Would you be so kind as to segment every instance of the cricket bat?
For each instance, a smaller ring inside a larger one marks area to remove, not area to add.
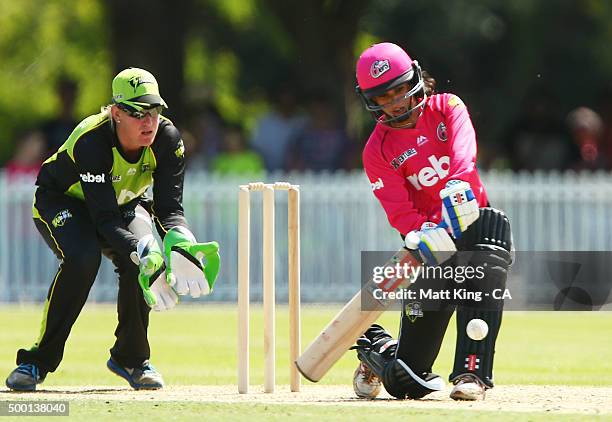
[[[313,341],[295,362],[297,368],[304,377],[313,382],[318,382],[356,341],[379,317],[391,304],[392,300],[378,300],[373,297],[372,289],[380,289],[387,292],[392,292],[399,288],[408,286],[414,279],[408,278],[400,278],[394,277],[385,279],[380,283],[375,283],[372,279],[355,295]],[[413,252],[403,248],[394,254],[392,258],[385,263],[384,267],[408,264],[414,272],[419,267],[423,265]]]

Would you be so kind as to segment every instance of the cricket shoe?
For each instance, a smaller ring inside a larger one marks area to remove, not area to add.
[[[112,372],[128,381],[131,387],[136,390],[155,390],[163,388],[164,382],[162,377],[148,361],[145,361],[140,368],[126,368],[121,366],[111,358],[107,362],[107,368]]]
[[[475,401],[476,400],[484,400],[486,387],[484,383],[476,376],[471,374],[465,374],[458,377],[454,380],[454,387],[450,394],[450,398],[457,400]]]
[[[359,398],[366,399],[373,399],[377,397],[380,392],[382,384],[380,378],[374,374],[374,373],[365,363],[361,362],[354,373],[353,384],[354,391]]]
[[[10,389],[16,391],[36,391],[36,385],[42,383],[46,377],[46,373],[42,373],[36,365],[27,363],[22,363],[10,373],[5,382],[6,386]]]

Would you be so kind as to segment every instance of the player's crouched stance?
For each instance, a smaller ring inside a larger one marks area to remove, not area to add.
[[[61,262],[48,292],[40,335],[34,347],[17,351],[17,367],[6,379],[7,388],[18,391],[31,391],[59,366],[70,331],[84,305],[99,268],[102,254],[111,259],[119,276],[116,339],[107,362],[108,369],[126,380],[133,389],[159,389],[165,385],[162,376],[149,362],[151,352],[148,339],[149,314],[151,310],[162,311],[173,308],[178,302],[178,295],[197,297],[212,291],[220,266],[217,242],[198,243],[189,229],[182,207],[184,171],[184,147],[178,129],[160,113],[166,106],[153,75],[144,69],[130,68],[119,73],[112,82],[113,104],[82,121],[56,153],[43,164],[38,176],[33,211],[34,222],[45,241]],[[163,243],[162,248],[153,236],[153,220]],[[152,185],[153,199],[145,194]]]
[[[382,383],[389,394],[400,399],[419,399],[432,392],[444,390],[445,384],[441,377],[430,371],[439,351],[446,326],[454,308],[450,306],[437,311],[420,311],[420,317],[414,318],[404,306],[399,340],[395,340],[379,325],[373,324],[353,347],[357,352],[360,363],[354,374],[353,386],[357,397],[371,399],[378,396]],[[491,208],[483,208],[479,210],[480,217],[456,240],[452,240],[445,230],[436,228],[441,241],[434,241],[428,232],[432,230],[426,228],[418,232],[411,232],[406,238],[406,247],[418,251],[426,265],[439,265],[438,259],[444,259],[444,265],[454,265],[454,257],[446,258],[456,248],[460,251],[475,251],[470,262],[461,264],[485,267],[485,277],[477,283],[466,283],[465,288],[475,291],[505,288],[508,269],[512,261],[510,225],[508,219],[501,211]],[[457,339],[454,369],[450,377],[454,385],[450,397],[456,400],[475,400],[484,399],[486,389],[493,387],[493,357],[496,338],[500,329],[503,301],[481,301],[476,308],[474,301],[457,305]],[[489,327],[489,334],[483,340],[473,340],[467,336],[466,325],[473,319],[482,319]]]
[[[389,43],[375,44],[364,51],[357,62],[357,92],[377,123],[364,149],[363,156],[364,168],[372,185],[372,191],[383,207],[392,226],[402,234],[407,249],[415,251],[427,266],[444,266],[469,265],[484,268],[484,277],[466,280],[461,287],[468,291],[479,292],[505,288],[507,272],[512,260],[510,223],[504,213],[491,207],[475,165],[476,151],[475,133],[465,106],[458,97],[451,94],[434,94],[435,80],[425,73],[399,46]],[[455,385],[450,395],[454,400],[476,400],[484,398],[486,389],[493,387],[493,356],[502,316],[503,300],[483,299],[480,303],[472,300],[441,301],[434,310],[420,308],[420,303],[405,301],[402,307],[400,334],[396,342],[380,325],[372,325],[357,342],[355,347],[360,363],[354,374],[354,390],[358,397],[373,398],[377,396],[382,384],[389,394],[399,399],[418,399],[444,388],[445,384],[441,377],[432,372],[432,367],[439,352],[450,317],[457,310],[457,336],[454,367],[449,379]],[[473,319],[484,320],[488,326],[488,335],[478,340],[467,337],[466,326]],[[441,287],[453,287],[454,280],[428,279],[422,282]],[[456,255],[456,251],[470,251],[468,257]]]

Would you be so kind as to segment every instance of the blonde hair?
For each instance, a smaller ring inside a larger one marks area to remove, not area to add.
[[[116,127],[115,126],[115,122],[113,118],[112,119],[111,109],[113,105],[114,104],[108,104],[101,107],[100,111],[108,117],[112,128]]]

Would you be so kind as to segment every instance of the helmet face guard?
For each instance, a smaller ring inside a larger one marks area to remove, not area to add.
[[[411,62],[411,67],[404,73],[396,78],[377,86],[368,89],[362,90],[358,84],[356,87],[356,92],[361,99],[367,111],[369,111],[376,122],[387,124],[404,121],[410,117],[414,111],[419,109],[424,105],[427,98],[425,94],[425,86],[421,69],[416,60]],[[411,87],[403,97],[395,99],[389,103],[378,105],[372,98],[382,95],[389,90],[401,85],[405,83],[409,84]],[[407,111],[397,116],[392,116],[384,112],[384,108],[396,103],[405,102],[409,105],[411,97],[415,97],[418,101],[414,107],[407,107]]]

